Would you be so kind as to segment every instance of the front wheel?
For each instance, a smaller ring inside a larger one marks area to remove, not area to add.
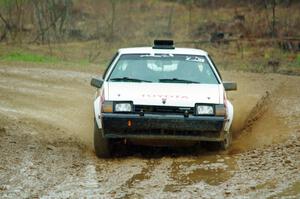
[[[99,129],[97,125],[96,120],[94,120],[94,144],[95,152],[97,156],[97,157],[102,158],[107,158],[111,157],[112,145],[111,140],[108,139],[103,137],[102,130]]]
[[[232,133],[228,131],[229,132],[224,132],[225,136],[224,134],[224,140],[220,142],[219,143],[220,148],[223,150],[227,150],[230,146],[232,142]]]

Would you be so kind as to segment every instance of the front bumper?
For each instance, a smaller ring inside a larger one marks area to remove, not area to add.
[[[182,115],[176,115],[168,114],[164,115],[152,114],[146,114],[142,116],[138,114],[126,114],[106,113],[102,113],[102,120],[103,136],[107,138],[127,138],[150,139],[169,139],[184,140],[207,141],[222,141],[224,137],[223,129],[225,121],[225,117],[215,116],[193,116],[185,117]]]

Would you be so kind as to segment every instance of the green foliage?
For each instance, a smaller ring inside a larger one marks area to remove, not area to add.
[[[0,0],[0,7],[7,7],[5,8],[9,7],[14,4],[14,1],[8,0]]]
[[[13,52],[11,53],[10,53],[1,57],[0,56],[0,60],[7,61],[12,61],[29,62],[46,63],[55,63],[59,62],[59,59],[55,58],[56,57],[46,56],[36,54],[21,52]]]
[[[0,0],[0,8],[2,7],[7,8],[11,8],[15,6],[16,6],[16,4],[20,5],[20,4],[29,2],[29,0]]]

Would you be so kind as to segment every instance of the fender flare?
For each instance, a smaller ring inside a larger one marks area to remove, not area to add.
[[[234,114],[234,110],[233,106],[230,101],[227,100],[227,105],[226,103],[227,109],[226,108],[228,120],[225,124],[224,127],[224,131],[229,131],[230,129],[230,127],[232,123]]]
[[[93,104],[94,108],[94,114],[95,120],[99,129],[102,129],[102,125],[100,115],[101,117],[100,102],[100,96],[98,96],[94,101],[94,106]]]

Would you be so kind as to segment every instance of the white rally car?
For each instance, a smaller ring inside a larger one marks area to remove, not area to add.
[[[223,82],[220,74],[212,60],[204,50],[186,48],[175,48],[173,42],[169,40],[156,40],[153,47],[129,48],[119,49],[104,73],[102,78],[92,78],[91,85],[97,88],[94,104],[95,127],[94,132],[94,145],[97,157],[109,157],[113,146],[116,141],[139,140],[174,140],[218,142],[222,149],[226,149],[231,145],[232,135],[230,129],[233,118],[233,107],[226,97],[226,91],[236,90],[236,83],[230,82]]]

